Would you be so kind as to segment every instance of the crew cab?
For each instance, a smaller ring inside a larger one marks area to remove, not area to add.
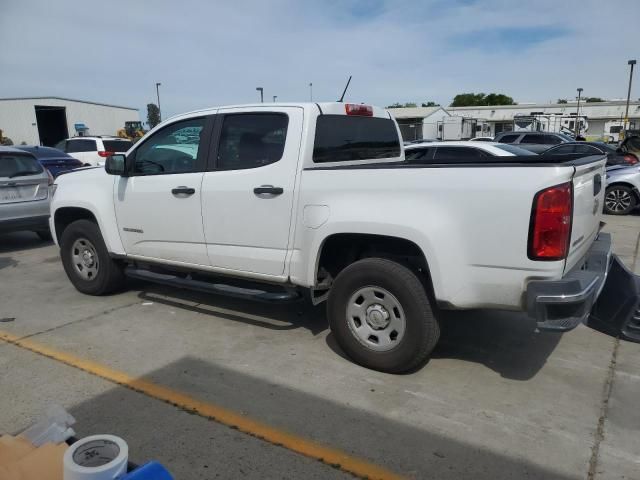
[[[409,371],[426,361],[439,339],[439,310],[493,308],[528,312],[543,330],[567,331],[587,319],[605,283],[612,260],[610,236],[600,232],[604,196],[605,156],[595,156],[563,162],[554,158],[543,163],[517,157],[487,157],[484,161],[418,164],[405,162],[399,127],[385,109],[359,104],[327,103],[273,104],[211,108],[173,117],[152,129],[124,155],[109,156],[104,168],[87,169],[63,175],[57,181],[51,209],[51,225],[67,275],[79,292],[101,296],[123,287],[125,275],[170,285],[267,301],[286,301],[307,293],[316,305],[326,300],[328,321],[340,347],[357,363],[383,372]],[[619,276],[636,288],[635,277]]]

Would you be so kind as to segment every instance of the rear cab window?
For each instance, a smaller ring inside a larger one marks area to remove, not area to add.
[[[317,117],[313,157],[313,163],[353,161],[388,159],[400,157],[401,153],[400,137],[394,121],[388,118],[365,116],[356,116],[329,114],[322,114]]]
[[[76,139],[72,140],[68,140],[65,151],[68,153],[91,152],[97,151],[96,141],[88,139]]]

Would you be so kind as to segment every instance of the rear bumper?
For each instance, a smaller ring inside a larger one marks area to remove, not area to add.
[[[6,233],[18,231],[49,231],[49,215],[45,215],[43,216],[36,216],[5,220],[0,220],[0,233]]]
[[[588,318],[606,283],[612,258],[610,234],[601,233],[585,256],[583,261],[559,280],[550,281],[546,280],[532,281],[527,285],[526,304],[528,315],[536,319],[538,329],[549,331],[567,331],[576,327]]]

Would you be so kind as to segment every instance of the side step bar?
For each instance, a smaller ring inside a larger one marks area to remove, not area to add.
[[[587,321],[587,325],[601,332],[627,340],[640,343],[640,276],[635,275],[624,266],[617,256],[613,255],[605,284],[601,293],[593,308]]]
[[[248,288],[220,283],[193,279],[190,274],[183,277],[166,273],[159,273],[144,269],[129,266],[125,270],[125,274],[129,277],[183,289],[194,290],[203,292],[223,295],[232,297],[272,303],[288,302],[302,298],[298,291],[284,289],[276,291],[270,291],[253,288]]]

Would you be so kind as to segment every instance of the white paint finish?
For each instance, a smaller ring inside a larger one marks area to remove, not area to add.
[[[286,142],[282,158],[277,162],[258,168],[238,170],[205,172],[204,176],[202,202],[204,229],[210,263],[213,267],[278,276],[284,276],[286,254],[289,241],[294,193],[303,123],[303,109],[298,107],[263,107],[260,112],[286,113],[289,118]],[[283,194],[275,196],[254,194],[254,188],[269,185],[283,188]],[[241,108],[221,109],[219,113],[254,113],[256,108]]]
[[[79,101],[54,98],[28,99],[0,99],[0,127],[3,131],[3,135],[12,139],[15,144],[19,144],[23,141],[30,145],[39,145],[40,141],[36,119],[35,106],[61,106],[65,108],[69,137],[76,134],[74,127],[74,123],[83,123],[90,128],[87,135],[116,135],[118,129],[123,128],[125,121],[140,121],[138,109],[123,107],[104,105]]]
[[[192,173],[123,177],[118,177],[113,195],[119,230],[125,250],[128,254],[153,258],[171,260],[200,265],[209,265],[204,238],[201,209],[201,188],[203,172]],[[172,194],[171,189],[182,186],[194,188],[195,194],[188,196]],[[130,228],[137,231],[124,231]]]
[[[323,225],[329,218],[330,212],[330,208],[326,205],[305,205],[303,212],[303,223],[305,227],[309,228],[316,229]]]

